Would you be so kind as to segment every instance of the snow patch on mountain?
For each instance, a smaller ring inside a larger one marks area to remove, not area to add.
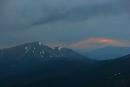
[[[38,42],[40,47],[41,45],[42,47],[42,42]]]
[[[29,49],[26,45],[25,47],[25,52],[26,54],[29,50]]]

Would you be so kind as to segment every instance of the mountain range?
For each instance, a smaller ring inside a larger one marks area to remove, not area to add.
[[[52,47],[45,45],[40,42],[31,42],[33,43],[28,43],[9,48],[3,49],[0,50],[0,87],[130,87],[130,68],[129,70],[130,64],[130,56],[129,54],[125,56],[113,59],[98,61],[82,55],[76,52],[71,49],[60,47]]]
[[[108,46],[108,47],[101,48],[87,52],[83,51],[85,52],[81,52],[82,54],[87,56],[93,59],[102,60],[106,60],[111,59],[118,58],[122,56],[128,55],[130,52],[130,47],[122,47],[114,46],[116,47],[112,46]]]

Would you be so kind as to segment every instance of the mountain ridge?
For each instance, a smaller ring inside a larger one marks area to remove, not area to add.
[[[87,58],[70,49],[57,47],[51,48],[38,42],[32,42],[34,43],[29,43],[21,45],[19,45],[15,47],[2,50],[0,50],[0,82],[1,80],[0,85],[2,87],[50,87],[99,87],[129,87],[130,71],[129,69],[130,65],[130,55],[128,55],[114,59],[109,60],[97,61],[92,62]],[[42,58],[40,53],[43,51],[43,48],[45,53],[46,51],[48,55],[47,56]],[[50,54],[55,54],[59,57],[55,56],[52,58],[48,57],[49,55]],[[58,55],[62,53],[64,53],[65,56]],[[27,55],[22,55],[25,54]]]
[[[23,44],[8,48],[0,50],[0,57],[4,59],[10,59],[10,57],[13,58],[25,58],[23,57],[36,58],[46,59],[49,58],[47,59],[56,58],[69,58],[73,59],[71,58],[78,59],[85,59],[89,61],[90,59],[85,56],[83,56],[77,52],[76,52],[71,49],[57,46],[55,47],[51,47],[47,45],[45,45],[41,42],[39,41],[35,41],[37,42],[32,42]]]
[[[87,56],[94,59],[97,58],[99,60],[105,60],[118,58],[129,54],[130,52],[130,47],[121,47],[113,46],[109,46],[107,47],[106,47],[94,50],[90,52],[82,52],[82,54],[87,55],[89,55]]]

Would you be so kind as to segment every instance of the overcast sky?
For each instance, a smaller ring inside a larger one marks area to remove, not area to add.
[[[82,42],[87,45],[88,41],[92,39],[97,41],[97,42],[93,41],[95,44],[100,41],[96,40],[102,41],[107,40],[117,41],[118,42],[123,43],[123,46],[128,46],[129,45],[130,37],[129,39],[130,33],[130,1],[128,0],[0,0],[0,48],[6,47],[14,45],[32,41],[43,41],[43,43],[48,44],[59,44],[70,45],[75,48],[75,44],[82,43]],[[102,43],[102,44],[106,44],[107,41]],[[118,47],[119,43],[117,43]],[[87,47],[89,46],[85,46],[83,47]]]

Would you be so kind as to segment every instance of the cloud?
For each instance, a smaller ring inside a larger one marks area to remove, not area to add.
[[[93,6],[85,5],[77,6],[64,11],[63,9],[63,11],[59,9],[58,9],[54,12],[50,14],[49,13],[47,17],[44,17],[37,21],[33,23],[33,25],[37,25],[49,23],[56,22],[61,20],[62,21],[80,21],[87,20],[89,18],[96,16],[108,16],[120,13],[118,11],[118,10],[113,7],[111,7],[111,4],[100,4],[102,5],[96,4],[98,5],[91,5]]]
[[[80,41],[76,43],[72,44],[69,46],[70,48],[79,49],[84,49],[91,48],[89,49],[94,48],[100,48],[106,46],[115,46],[126,47],[130,47],[130,42],[122,40],[119,40],[107,38],[98,37],[100,38],[94,37],[93,38],[89,38],[85,40]]]
[[[12,30],[20,30],[32,27],[33,26],[37,26],[47,24],[49,24],[60,21],[71,21],[71,22],[87,20],[87,19],[100,16],[106,16],[118,14],[122,12],[122,8],[124,8],[120,2],[120,0],[68,0],[36,0],[6,0],[3,2],[3,6],[0,12],[3,15],[0,15],[1,20],[0,21],[0,31],[3,30],[3,31]],[[0,1],[2,2],[4,0]]]
[[[43,25],[49,23],[51,23],[59,21],[72,21],[70,22],[82,21],[86,20],[90,18],[101,16],[108,16],[117,15],[123,12],[122,6],[115,0],[113,1],[104,0],[104,3],[102,0],[100,1],[101,0],[96,0],[93,2],[89,2],[90,1],[88,0],[88,3],[87,1],[81,0],[82,3],[74,3],[74,0],[71,0],[71,4],[72,3],[76,5],[71,6],[67,4],[66,5],[65,7],[61,7],[63,6],[55,8],[50,11],[45,12],[46,15],[47,13],[47,16],[44,16],[39,19],[40,20],[34,21],[34,24],[33,22],[32,26],[37,25],[37,26],[39,25]],[[66,7],[67,6],[69,7]],[[44,14],[44,11],[43,12]]]

